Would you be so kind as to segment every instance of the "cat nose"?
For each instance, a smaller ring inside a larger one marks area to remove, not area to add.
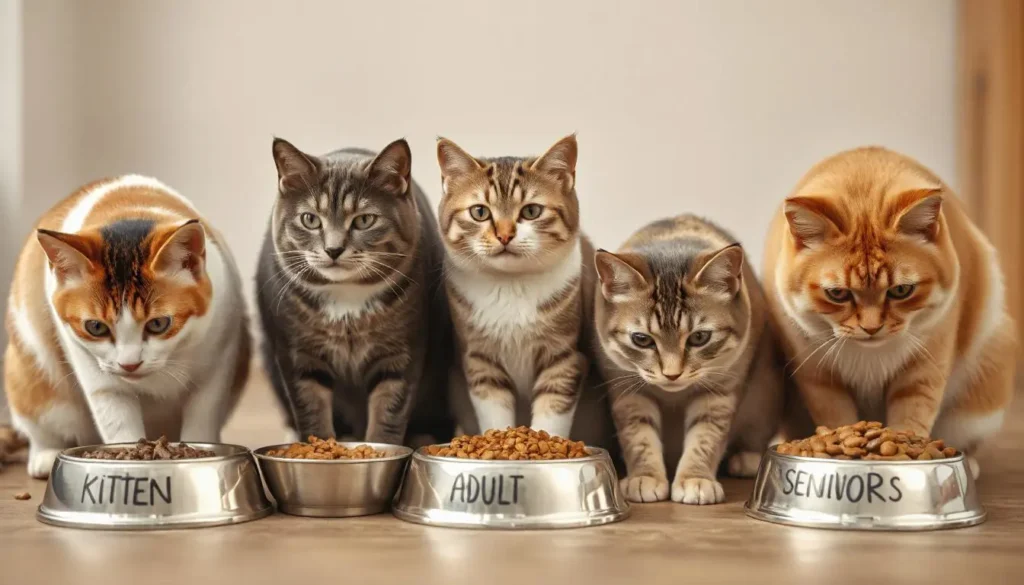
[[[330,248],[324,248],[325,253],[333,260],[336,260],[344,251],[344,247],[332,247]]]
[[[513,232],[508,234],[497,234],[496,236],[499,241],[504,245],[508,245],[508,244],[514,237]]]
[[[132,373],[138,370],[141,367],[142,363],[141,361],[139,362],[126,364],[124,363],[119,363],[119,365],[125,372]]]
[[[872,328],[861,325],[861,329],[870,336],[874,335],[876,333],[881,330],[883,326],[881,325]]]
[[[667,379],[671,381],[675,381],[676,380],[681,376],[681,371],[680,373],[672,374],[663,373],[663,376]]]

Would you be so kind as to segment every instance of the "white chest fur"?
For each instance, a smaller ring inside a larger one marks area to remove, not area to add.
[[[472,307],[469,319],[474,328],[484,332],[491,341],[502,346],[502,359],[519,392],[526,393],[532,390],[533,376],[533,358],[525,344],[542,335],[545,328],[539,327],[541,316],[538,308],[579,279],[582,259],[579,241],[566,256],[549,270],[537,274],[497,275],[452,268],[449,273],[449,280],[456,290]]]
[[[358,284],[338,284],[316,287],[311,290],[321,298],[323,315],[331,321],[339,321],[349,318],[355,318],[374,309],[374,299],[391,285],[387,282],[364,285]]]

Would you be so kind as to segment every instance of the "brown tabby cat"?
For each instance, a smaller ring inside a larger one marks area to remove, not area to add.
[[[815,423],[835,427],[864,418],[885,420],[888,425],[942,438],[969,453],[999,428],[1012,395],[1016,346],[1013,323],[1006,312],[1002,276],[994,249],[971,221],[948,185],[911,158],[882,148],[863,148],[838,154],[812,167],[776,215],[766,247],[764,277],[771,307],[780,322],[799,391]],[[973,473],[980,471],[972,458]]]
[[[622,483],[627,498],[640,503],[671,499],[688,504],[712,504],[724,501],[723,487],[714,477],[728,445],[732,450],[728,469],[735,475],[750,476],[756,472],[762,452],[777,429],[783,405],[783,371],[776,357],[762,290],[734,238],[711,223],[689,215],[650,223],[630,237],[617,254],[598,250],[596,262],[600,285],[595,300],[595,319],[599,343],[599,366],[610,387],[612,413],[628,472]],[[671,490],[665,466],[678,462]]]
[[[447,139],[438,141],[438,158],[442,174],[443,197],[439,213],[440,228],[447,252],[445,264],[447,286],[457,337],[462,376],[453,374],[452,400],[460,427],[467,432],[514,426],[518,420],[555,435],[569,436],[588,363],[580,349],[581,326],[589,287],[580,287],[592,248],[580,233],[578,203],[575,190],[576,138],[568,135],[539,157],[476,159]],[[532,404],[532,412],[526,412],[525,404]]]

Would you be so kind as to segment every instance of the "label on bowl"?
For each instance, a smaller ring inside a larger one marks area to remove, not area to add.
[[[932,464],[907,463],[843,462],[832,462],[825,460],[805,460],[783,457],[770,457],[767,461],[769,468],[764,479],[769,484],[760,489],[761,505],[774,509],[820,513],[825,515],[846,514],[854,516],[886,517],[895,515],[947,513],[962,509],[964,495],[969,479],[963,465],[937,461]]]
[[[170,475],[157,476],[143,475],[133,475],[125,471],[124,473],[102,474],[85,473],[80,486],[79,504],[115,505],[129,507],[150,507],[163,504],[172,504],[173,498],[172,479]]]
[[[862,468],[823,470],[797,468],[779,465],[781,490],[784,495],[813,499],[858,503],[863,500],[869,503],[880,502],[900,502],[903,498],[903,481],[898,474],[870,471]]]
[[[526,488],[525,475],[515,473],[477,473],[468,472],[456,474],[452,481],[448,499],[449,503],[470,504],[481,503],[488,506],[513,506],[519,504],[520,490]]]

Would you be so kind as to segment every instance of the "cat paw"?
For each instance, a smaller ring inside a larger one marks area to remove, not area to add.
[[[980,473],[980,464],[975,456],[967,456],[966,458],[968,466],[974,480],[978,480]]]
[[[716,504],[725,501],[724,489],[720,482],[713,479],[693,477],[694,478],[677,478],[672,487],[671,499],[676,502],[687,504],[701,505]]]
[[[761,459],[761,454],[756,452],[751,452],[737,452],[729,458],[728,465],[728,472],[730,476],[744,478],[754,477],[758,470]]]
[[[667,500],[669,495],[669,482],[665,479],[660,479],[650,476],[639,475],[627,477],[621,480],[620,486],[625,495],[626,499],[632,502],[643,503],[648,503]]]
[[[29,455],[27,465],[27,471],[30,476],[37,479],[47,479],[55,461],[61,450],[57,449],[32,449]]]

